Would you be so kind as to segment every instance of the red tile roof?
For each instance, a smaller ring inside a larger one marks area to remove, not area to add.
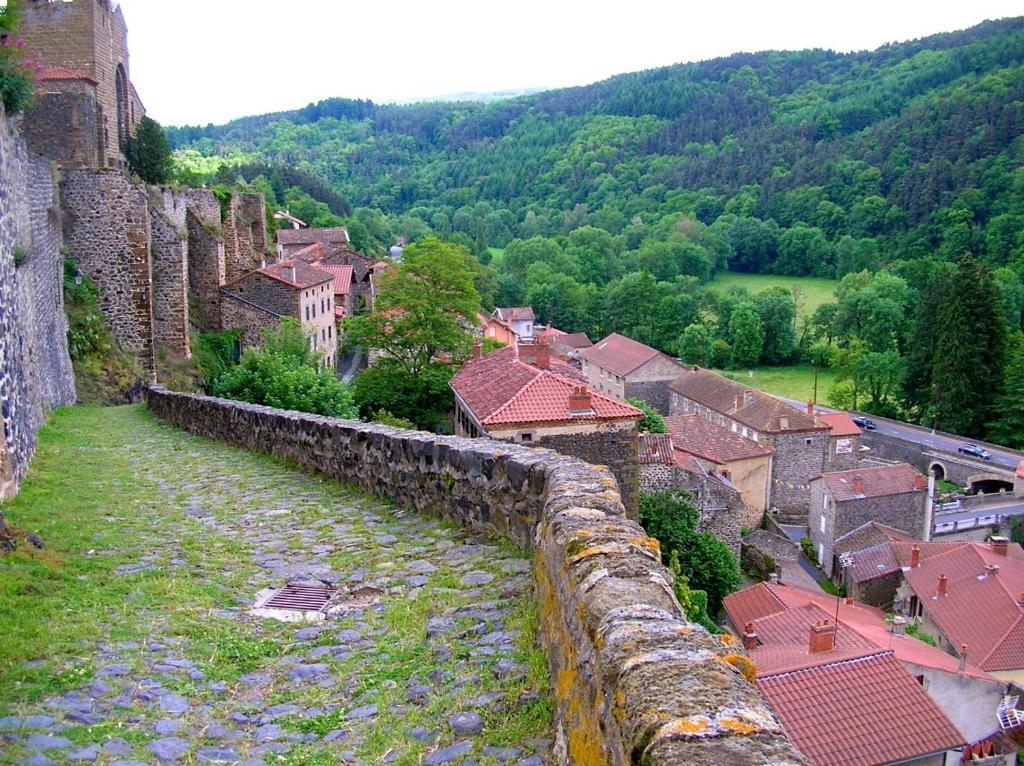
[[[668,434],[641,433],[639,439],[639,463],[644,464],[654,464],[673,465],[675,461],[672,437]]]
[[[317,263],[315,267],[330,274],[334,277],[334,295],[346,295],[350,292],[353,275],[353,267],[350,265],[337,265]]]
[[[927,479],[909,464],[902,463],[894,465],[861,468],[825,474],[821,477],[830,493],[837,502],[917,492],[925,492],[927,488]]]
[[[827,426],[805,412],[795,408],[765,393],[755,390],[705,369],[697,367],[688,367],[669,386],[672,391],[705,406],[761,433],[773,433],[799,431],[824,431]]]
[[[910,541],[914,539],[913,535],[877,521],[870,521],[834,539],[833,548],[834,553],[838,554],[849,551],[858,551],[895,540]]]
[[[758,687],[778,714],[785,730],[797,748],[817,766],[872,766],[902,761],[959,747],[965,743],[965,739],[915,679],[903,669],[892,653],[886,651],[759,679]]]
[[[332,228],[308,228],[298,229],[286,228],[277,230],[277,242],[282,245],[319,243],[326,244],[346,244],[350,242],[349,236],[346,227],[334,227]]]
[[[573,377],[578,372],[556,358],[551,359],[548,370],[521,361],[517,347],[513,346],[495,351],[478,359],[470,359],[453,378],[450,385],[478,421],[486,427],[527,423],[586,422],[617,420],[639,420],[644,414],[636,408],[588,388],[592,405],[591,415],[582,416],[569,411],[569,395],[584,383]]]
[[[1019,601],[1024,593],[1024,552],[1018,544],[1010,543],[1005,556],[996,553],[988,543],[970,543],[954,546],[928,556],[923,555],[930,543],[921,543],[921,562],[917,568],[904,570],[904,577],[917,596],[921,606],[955,646],[967,645],[967,655],[971,662],[990,672],[1024,669],[1024,610]],[[947,576],[946,596],[937,596],[939,575]],[[999,568],[997,573],[988,572],[985,565],[994,565]]]
[[[832,428],[831,436],[848,436],[859,435],[862,433],[860,428],[856,425],[847,413],[843,412],[837,412],[833,413],[820,413],[816,416],[819,420]]]
[[[581,357],[619,376],[626,376],[653,359],[660,356],[675,362],[657,350],[625,336],[613,333],[580,352]],[[683,369],[682,365],[678,365],[679,369]]]
[[[300,249],[292,251],[288,256],[289,259],[296,260],[300,260],[306,263],[312,263],[322,260],[325,256],[326,252],[324,246],[320,243],[314,243]]]
[[[547,329],[540,333],[539,338],[548,338],[553,346],[560,346],[577,349],[591,347],[592,343],[586,333],[581,332],[575,333],[567,333],[550,325]]]
[[[765,456],[769,455],[773,452],[772,448],[745,437],[695,415],[678,415],[665,418],[666,428],[672,436],[673,443],[677,448],[719,464],[724,464],[733,461]]]
[[[901,568],[895,556],[891,545],[887,542],[873,546],[849,551],[850,564],[845,571],[845,575],[853,582],[860,583],[890,574],[897,571]]]
[[[274,264],[270,264],[257,270],[258,273],[300,290],[319,285],[334,279],[333,275],[301,261],[289,260]],[[291,278],[285,278],[285,270],[289,268],[293,269],[295,275]]]
[[[498,319],[505,322],[522,321],[535,321],[535,315],[532,307],[499,307],[494,310],[493,315]]]
[[[43,67],[36,75],[36,79],[40,81],[66,81],[79,80],[86,81],[94,85],[99,85],[98,81],[91,77],[81,73],[59,66]]]
[[[1024,460],[1021,460],[1016,470],[1015,476],[1018,478],[1024,478]]]

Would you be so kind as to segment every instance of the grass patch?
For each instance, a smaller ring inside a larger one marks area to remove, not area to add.
[[[837,280],[812,277],[795,277],[741,273],[737,272],[722,272],[715,277],[709,286],[713,290],[724,292],[732,287],[744,288],[753,295],[770,288],[779,287],[789,290],[797,288],[802,298],[802,305],[798,305],[799,314],[809,316],[822,304],[836,301],[834,292],[839,283]]]
[[[747,370],[718,371],[723,375],[751,387],[779,396],[805,402],[812,398],[814,391],[814,367],[809,364],[797,364],[793,365],[766,367],[757,367]],[[827,404],[827,397],[835,378],[834,372],[826,368],[819,368],[818,373],[817,402]]]

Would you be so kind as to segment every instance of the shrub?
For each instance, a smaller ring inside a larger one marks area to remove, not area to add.
[[[381,410],[374,415],[372,422],[391,426],[399,428],[412,429],[416,428],[416,424],[407,419],[398,417],[385,410]]]
[[[819,563],[813,543],[809,537],[805,537],[800,540],[800,546],[807,557],[813,564],[818,565]]]
[[[419,375],[411,375],[398,361],[381,359],[357,376],[353,383],[354,400],[362,417],[373,420],[379,412],[386,412],[399,419],[413,423],[419,429],[435,432],[451,431],[450,414],[454,406],[454,396],[448,383],[454,372],[451,366],[436,362],[425,367]]]
[[[628,403],[644,412],[644,416],[638,423],[638,430],[642,433],[651,433],[660,434],[666,432],[666,426],[663,417],[653,407],[643,400],[636,398],[628,398]]]
[[[142,118],[136,130],[136,135],[129,138],[126,150],[126,155],[130,168],[146,183],[160,185],[168,183],[173,175],[172,151],[163,129],[159,123],[147,116]]]
[[[0,5],[0,99],[7,114],[12,115],[22,111],[30,105],[32,100],[34,84],[29,72],[22,63],[22,55],[23,41],[13,37],[20,23],[20,12],[19,3],[11,0],[4,5]]]

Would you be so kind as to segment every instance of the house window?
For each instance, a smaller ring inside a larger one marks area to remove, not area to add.
[[[327,329],[328,338],[331,338],[332,336],[332,326],[329,325]]]
[[[811,438],[805,438],[805,445],[810,445],[813,443],[813,439]]]
[[[327,336],[326,335],[326,328],[321,327],[321,332],[322,340],[326,341]]]
[[[321,313],[325,312],[325,307],[326,303],[324,298],[321,298],[321,303],[320,301],[321,309]]]
[[[823,535],[825,533],[826,529],[825,530],[826,524],[826,520],[824,515],[823,514],[820,518],[820,531]],[[820,561],[820,556],[819,559]]]
[[[521,442],[533,442],[533,433],[521,433],[520,438]]]
[[[822,508],[823,510],[827,510],[828,506],[828,499],[827,495],[823,495],[823,499]]]
[[[307,321],[310,319],[310,309],[308,305],[305,308],[305,317]]]

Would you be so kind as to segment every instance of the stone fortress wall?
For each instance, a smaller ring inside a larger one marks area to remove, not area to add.
[[[671,575],[661,564],[657,543],[627,517],[609,470],[549,451],[491,440],[444,436],[306,414],[151,388],[146,396],[151,411],[162,420],[202,436],[294,461],[304,469],[329,476],[417,510],[441,513],[480,532],[504,536],[534,551],[534,568],[542,638],[550,660],[555,701],[556,749],[562,763],[585,765],[668,764],[805,764],[753,684],[753,666],[741,648],[686,621],[670,587]]]
[[[14,495],[34,453],[37,433],[52,408],[75,402],[75,384],[67,346],[67,322],[64,310],[60,212],[55,181],[48,161],[30,157],[24,142],[7,120],[0,104],[0,418],[3,424],[3,437],[0,441],[0,500]]]

